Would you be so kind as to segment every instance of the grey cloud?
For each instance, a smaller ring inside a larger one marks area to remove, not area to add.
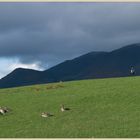
[[[109,51],[120,47],[128,44],[140,42],[139,35],[140,37],[140,17],[139,19],[140,11],[140,3],[0,3],[0,57],[8,57],[10,58],[15,57],[19,58],[22,63],[28,63],[39,62],[40,65],[45,67],[52,66],[63,61],[67,59],[71,59],[75,57],[91,51]]]

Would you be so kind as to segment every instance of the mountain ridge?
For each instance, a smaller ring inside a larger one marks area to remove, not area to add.
[[[95,52],[93,51],[70,60],[67,60],[55,66],[43,71],[39,71],[31,69],[18,68],[16,69],[0,80],[0,88],[14,87],[18,86],[22,86],[34,84],[40,84],[54,82],[63,81],[78,80],[83,79],[102,78],[119,77],[124,76],[128,76],[130,75],[129,70],[131,66],[133,66],[137,69],[136,75],[140,75],[140,43],[135,43],[137,44],[133,44],[122,47],[109,52]]]

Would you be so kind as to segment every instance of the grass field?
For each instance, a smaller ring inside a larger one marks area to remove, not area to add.
[[[14,138],[77,138],[92,138],[90,137],[99,138],[131,138],[135,138],[140,137],[140,77],[129,77],[125,78],[115,78],[92,80],[87,80],[68,82],[49,84],[31,86],[7,89],[0,89],[0,106],[6,106],[12,109],[9,113],[4,116],[0,114],[0,137],[3,138],[13,137]],[[53,117],[45,118],[40,117],[40,113],[46,111],[47,111],[55,115]],[[60,104],[64,104],[72,110],[65,112],[60,112]]]

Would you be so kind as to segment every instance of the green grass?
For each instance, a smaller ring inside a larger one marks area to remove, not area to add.
[[[90,137],[99,138],[132,138],[136,138],[140,137],[140,77],[129,77],[125,78],[115,78],[92,80],[87,80],[68,82],[49,84],[30,86],[17,88],[1,89],[0,92],[0,106],[7,106],[13,110],[4,116],[0,114],[0,137],[3,138],[13,137],[14,138],[77,138],[92,138]],[[46,118],[42,118],[40,115],[43,111],[47,111],[55,115],[52,117]],[[64,104],[67,107],[71,108],[71,110],[66,112],[60,112],[60,104]]]

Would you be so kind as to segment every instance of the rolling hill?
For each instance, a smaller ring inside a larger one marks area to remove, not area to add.
[[[127,77],[123,78],[108,78],[104,79],[84,80],[68,82],[55,83],[38,85],[22,87],[14,88],[0,89],[0,106],[4,106],[8,107],[12,110],[5,115],[0,115],[0,138],[140,138],[140,124],[139,126],[140,118],[140,96],[139,89],[140,77]],[[54,116],[47,118],[42,118],[40,113],[46,111],[54,115]],[[64,112],[60,111],[60,104],[64,104],[65,106],[70,108],[70,111]]]
[[[121,77],[128,76],[130,75],[130,71],[129,71],[131,66],[134,66],[136,70],[136,75],[140,75],[140,44],[132,44],[110,52],[91,52],[89,53],[73,59],[65,61],[47,70],[43,71],[38,71],[26,69],[19,68],[15,70],[0,80],[0,88],[11,87],[36,84],[47,83],[61,81],[67,81],[74,80],[87,79],[113,77]]]

